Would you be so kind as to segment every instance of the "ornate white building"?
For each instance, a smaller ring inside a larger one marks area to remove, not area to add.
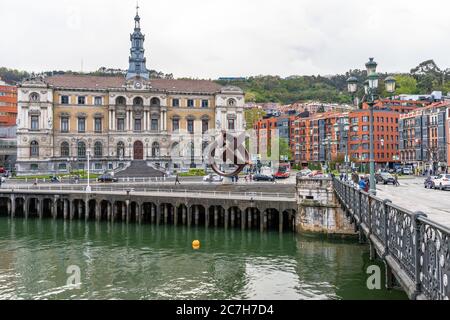
[[[206,164],[202,151],[208,140],[207,131],[213,129],[243,131],[245,127],[243,109],[245,101],[243,91],[235,87],[223,87],[211,81],[193,80],[150,79],[146,64],[143,45],[145,38],[141,31],[139,14],[135,18],[135,28],[130,37],[132,43],[127,76],[108,76],[62,75],[26,80],[18,88],[18,123],[17,137],[18,147],[17,170],[18,174],[30,174],[54,172],[66,172],[76,169],[87,169],[87,155],[91,156],[91,168],[95,173],[127,166],[133,161],[144,160],[148,165],[167,169],[197,167],[202,167]]]

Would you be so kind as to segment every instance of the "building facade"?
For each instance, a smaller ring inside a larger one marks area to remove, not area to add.
[[[417,109],[409,113],[401,115],[399,124],[400,148],[400,156],[403,164],[410,165],[421,171],[446,172],[448,167],[449,156],[448,152],[449,142],[449,125],[448,120],[450,102],[437,102],[425,107]]]
[[[0,127],[8,127],[16,125],[17,109],[17,87],[9,85],[0,79]]]
[[[87,157],[90,156],[90,169],[97,173],[128,166],[132,160],[145,160],[149,165],[166,169],[176,169],[205,166],[205,161],[202,150],[211,138],[207,133],[210,129],[244,131],[244,93],[240,88],[229,86],[223,87],[211,81],[193,80],[151,79],[147,70],[143,44],[146,37],[141,33],[140,16],[136,14],[134,32],[130,35],[131,45],[128,73],[124,76],[57,75],[45,78],[30,79],[21,83],[18,90],[17,171],[23,174],[42,172],[64,172],[87,169]]]

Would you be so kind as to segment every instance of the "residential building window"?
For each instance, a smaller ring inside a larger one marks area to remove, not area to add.
[[[38,169],[38,164],[30,164],[30,169],[33,171],[37,171]]]
[[[235,120],[233,119],[228,119],[228,130],[235,130]]]
[[[151,119],[151,130],[154,131],[158,131],[158,119]]]
[[[100,163],[95,163],[94,165],[94,169],[97,170],[102,170],[102,164]]]
[[[61,104],[69,104],[69,96],[65,95],[61,96]]]
[[[117,121],[117,131],[125,131],[125,119],[122,118],[118,118]]]
[[[202,100],[202,108],[208,108],[209,106],[209,101],[207,100]]]
[[[362,122],[369,122],[369,117],[367,116],[363,116],[362,118]]]
[[[30,156],[33,157],[38,157],[39,155],[39,145],[37,141],[32,141],[30,144]]]
[[[80,141],[79,141],[77,145],[77,154],[79,158],[85,158],[86,156],[86,146],[84,142]]]
[[[188,99],[187,102],[187,107],[194,107],[194,100],[192,99]]]
[[[67,166],[66,163],[60,163],[58,166],[58,170],[63,171],[67,170]]]
[[[173,99],[172,102],[173,107],[179,107],[180,103],[179,104],[179,99]]]
[[[203,134],[209,130],[209,121],[207,120],[202,120],[202,132]]]
[[[63,132],[67,133],[69,130],[69,118],[65,117],[61,118],[61,132]]]
[[[135,119],[134,124],[134,131],[141,131],[141,119]]]
[[[39,130],[39,116],[31,116],[31,130]]]
[[[369,126],[365,125],[366,126],[362,126],[362,131],[365,131],[363,132],[369,131]]]
[[[99,133],[102,132],[102,119],[100,118],[95,118],[94,123],[94,128],[95,132]]]
[[[78,118],[78,132],[82,133],[86,131],[86,125],[85,127],[86,119],[84,118]]]
[[[79,96],[78,99],[78,104],[81,105],[85,105],[86,103],[86,97],[84,96]]]
[[[94,156],[98,158],[103,156],[103,150],[102,143],[98,141],[96,143],[95,141],[94,148]]]
[[[94,104],[97,105],[102,105],[102,97],[95,97],[94,100]]]
[[[188,132],[192,134],[193,132],[194,134],[194,121],[192,120],[188,120],[187,123],[187,128]]]
[[[175,131],[179,130],[179,119],[173,119],[172,122],[173,131]]]
[[[70,147],[68,142],[62,142],[60,149],[60,153],[61,157],[66,157],[70,156]]]

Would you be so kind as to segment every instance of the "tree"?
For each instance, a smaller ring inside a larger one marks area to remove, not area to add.
[[[250,109],[246,109],[244,112],[245,119],[246,123],[246,129],[253,129],[254,124],[261,119],[266,115],[266,112],[264,110],[257,108],[252,108]]]
[[[415,78],[409,75],[399,75],[395,76],[397,90],[396,88],[396,94],[413,94],[417,93],[417,82]]]

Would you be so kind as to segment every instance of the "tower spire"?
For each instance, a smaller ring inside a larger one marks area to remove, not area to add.
[[[146,67],[146,59],[144,55],[144,46],[145,36],[141,33],[139,11],[139,5],[140,4],[136,3],[136,7],[135,26],[133,34],[130,35],[131,45],[130,55],[129,60],[129,67],[126,78],[127,80],[132,78],[139,77],[148,80],[149,78],[149,72]]]

